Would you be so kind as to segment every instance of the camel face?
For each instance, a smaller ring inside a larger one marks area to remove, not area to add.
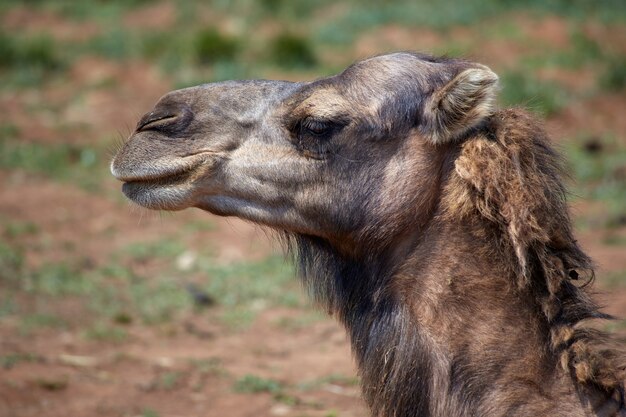
[[[171,92],[160,99],[153,110],[140,120],[136,130],[112,161],[112,174],[124,182],[123,191],[127,197],[140,205],[153,209],[175,210],[197,207],[219,215],[236,216],[284,230],[355,243],[365,235],[365,225],[380,224],[397,215],[408,204],[414,204],[418,211],[428,211],[436,199],[439,167],[459,135],[479,122],[490,111],[491,89],[498,78],[485,67],[457,60],[438,60],[405,52],[372,58],[354,64],[339,75],[307,83],[294,83],[278,81],[234,81],[204,85]],[[455,106],[462,106],[463,118],[455,114]]]

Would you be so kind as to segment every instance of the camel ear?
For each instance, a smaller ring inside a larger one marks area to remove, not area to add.
[[[470,129],[474,127],[487,117],[493,114],[495,110],[495,102],[498,80],[498,76],[487,67],[481,65],[464,70],[440,89],[434,92],[427,102],[424,111],[424,122],[425,132],[433,143],[437,144],[455,140]]]

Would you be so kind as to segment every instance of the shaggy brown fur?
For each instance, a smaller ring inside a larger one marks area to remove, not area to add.
[[[611,318],[599,311],[597,305],[591,300],[589,287],[594,275],[592,263],[588,256],[581,250],[573,236],[562,178],[562,166],[539,122],[522,110],[511,109],[499,112],[489,120],[484,133],[466,141],[455,163],[455,171],[445,188],[443,196],[444,218],[449,221],[479,217],[496,226],[501,234],[495,247],[507,261],[506,265],[516,279],[519,291],[531,291],[549,326],[549,348],[559,359],[560,367],[571,374],[584,390],[595,386],[616,400],[614,412],[624,400],[624,383],[626,376],[626,358],[604,333],[584,326],[584,320],[592,318]]]
[[[485,66],[467,61],[403,53],[375,57],[356,63],[338,75],[308,83],[246,81],[211,84],[169,93],[145,117],[112,162],[112,173],[125,183],[122,190],[130,199],[148,208],[176,210],[195,206],[215,214],[237,216],[278,230],[298,262],[300,275],[316,300],[346,326],[362,379],[364,397],[375,417],[460,416],[626,416],[624,401],[625,355],[609,336],[587,325],[588,319],[607,318],[590,299],[593,265],[575,241],[567,208],[560,161],[539,122],[522,110],[494,110],[498,77]]]

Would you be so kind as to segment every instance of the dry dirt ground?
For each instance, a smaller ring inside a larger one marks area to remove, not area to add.
[[[123,328],[124,338],[84,336],[95,315],[78,295],[42,297],[0,282],[0,299],[16,305],[23,314],[54,316],[65,324],[25,326],[22,314],[0,315],[0,417],[61,416],[227,416],[231,417],[260,416],[362,416],[367,415],[359,393],[356,373],[344,332],[331,318],[315,313],[310,306],[259,305],[251,324],[234,328],[219,318],[227,307],[219,305],[201,309],[185,309],[159,324],[120,320],[114,325]],[[197,210],[161,216],[134,209],[119,196],[119,185],[104,173],[97,193],[75,183],[72,178],[59,180],[21,169],[0,169],[0,217],[7,243],[23,249],[25,268],[34,269],[70,260],[88,272],[115,263],[120,251],[135,243],[179,239],[190,252],[201,253],[209,247],[212,261],[218,265],[262,259],[280,251],[261,230],[237,220],[217,219]],[[94,56],[83,56],[68,69],[70,84],[54,84],[19,92],[0,91],[0,121],[17,126],[20,141],[31,143],[88,145],[103,138],[125,137],[137,120],[164,93],[173,87],[171,81],[146,61],[117,62]],[[575,200],[573,216],[586,222],[578,233],[581,244],[598,263],[596,286],[608,312],[626,318],[626,287],[612,283],[608,277],[626,272],[626,228],[624,219],[609,230],[598,226],[608,214],[601,204]],[[609,131],[626,144],[626,98],[623,93],[608,93],[571,102],[547,121],[549,130],[557,140],[581,129],[597,136]],[[389,49],[415,49],[415,38],[421,41],[419,49],[435,49],[451,38],[483,39],[465,27],[447,33],[389,25],[365,32],[348,52],[354,58]],[[4,25],[29,31],[48,31],[57,38],[90,37],[103,29],[88,23],[67,22],[53,13],[35,13],[20,7],[11,15],[3,16]],[[560,48],[568,43],[567,26],[557,17],[536,22],[524,16],[516,18],[520,27],[538,40]],[[530,48],[507,40],[490,42],[475,55],[497,68],[509,68]],[[169,26],[167,4],[130,13],[124,20],[128,25]],[[130,265],[148,278],[179,259],[160,258]],[[588,82],[587,68],[573,73],[554,71],[543,76],[576,84]],[[7,234],[12,225],[36,225],[36,233]],[[614,37],[591,25],[587,30],[595,36]],[[174,279],[187,280],[184,267]],[[42,103],[58,109],[52,114]],[[614,329],[624,333],[623,324]],[[3,298],[2,291],[14,298]]]

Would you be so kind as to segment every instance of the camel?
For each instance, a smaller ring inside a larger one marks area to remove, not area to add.
[[[497,109],[498,77],[488,67],[468,61],[406,52],[377,56],[354,63],[340,74],[311,82],[235,81],[207,84],[167,93],[145,117],[111,162],[111,173],[123,183],[122,192],[133,202],[154,210],[181,210],[192,206],[220,216],[235,216],[275,230],[297,261],[299,274],[315,301],[338,318],[347,331],[361,378],[364,399],[375,417],[438,416],[626,416],[624,401],[625,355],[616,339],[586,324],[592,319],[607,319],[589,295],[594,265],[575,240],[566,202],[562,164],[539,121],[522,109]]]

